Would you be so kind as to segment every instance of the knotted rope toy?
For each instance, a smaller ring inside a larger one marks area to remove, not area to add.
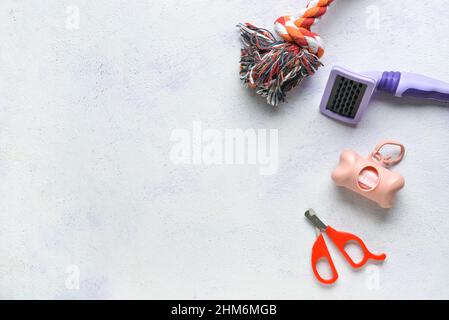
[[[299,84],[305,78],[314,74],[322,64],[320,60],[324,53],[323,43],[319,35],[311,31],[311,27],[317,24],[319,20],[327,11],[328,7],[334,0],[311,0],[298,18],[291,16],[284,16],[277,19],[275,23],[275,31],[284,40],[277,40],[272,33],[265,29],[256,27],[249,23],[240,23],[239,25],[243,47],[241,51],[240,68],[240,78],[246,86],[255,89],[258,94],[266,98],[268,103],[274,106],[285,101],[286,93]]]

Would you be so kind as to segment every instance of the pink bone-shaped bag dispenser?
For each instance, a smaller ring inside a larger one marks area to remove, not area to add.
[[[395,197],[397,192],[404,187],[405,181],[401,175],[386,168],[401,161],[405,153],[405,149],[403,145],[397,142],[385,141],[380,143],[368,158],[363,157],[351,150],[346,150],[341,153],[339,165],[332,173],[332,180],[339,186],[345,187],[377,203],[383,208],[390,208],[393,206]],[[379,150],[386,145],[400,146],[400,154],[395,160],[390,157],[383,157]]]

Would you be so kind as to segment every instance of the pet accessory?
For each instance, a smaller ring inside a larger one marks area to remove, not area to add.
[[[383,141],[377,145],[374,151],[366,158],[362,157],[352,150],[346,150],[341,153],[339,165],[332,173],[332,180],[339,186],[343,186],[371,200],[376,202],[383,208],[392,208],[396,193],[404,187],[404,179],[400,174],[391,171],[387,168],[401,161],[405,154],[405,148],[402,144],[391,141]],[[399,156],[393,160],[391,156],[385,157],[381,154],[381,149],[387,145],[399,146],[400,150]]]
[[[359,123],[370,102],[371,98],[376,91],[382,91],[400,97],[409,97],[449,102],[449,84],[423,76],[411,73],[391,72],[368,72],[361,74],[354,73],[337,66],[332,69],[320,106],[320,111],[327,116],[345,123],[354,125]]]
[[[306,77],[314,74],[322,64],[319,59],[324,55],[323,43],[320,37],[315,33],[311,32],[311,29],[327,11],[328,7],[335,0],[311,0],[301,13],[299,18],[290,16],[279,17],[275,23],[275,31],[285,41],[277,40],[269,30],[256,27],[248,22],[239,24],[243,47],[241,51],[240,68],[240,78],[246,86],[255,89],[258,94],[267,98],[268,103],[275,106],[284,101],[287,92],[297,85]]]
[[[351,266],[357,269],[363,267],[370,259],[380,261],[384,261],[386,258],[386,254],[376,255],[370,252],[362,240],[355,235],[349,233],[338,231],[329,226],[327,226],[318,218],[313,209],[309,209],[305,213],[306,218],[313,224],[317,232],[317,238],[313,246],[311,260],[313,272],[319,281],[324,284],[332,284],[336,282],[338,278],[338,274],[330,254],[322,233],[326,233]],[[363,252],[364,256],[360,262],[355,262],[346,251],[345,248],[350,243],[355,243],[359,245]],[[320,260],[327,260],[332,272],[332,278],[328,279],[323,278],[318,272],[317,265]]]

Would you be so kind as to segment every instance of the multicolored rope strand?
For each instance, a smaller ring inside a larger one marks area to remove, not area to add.
[[[268,103],[274,106],[285,101],[286,93],[299,84],[305,78],[314,74],[322,64],[319,59],[323,56],[324,52],[322,40],[319,35],[311,31],[312,26],[317,24],[321,16],[325,14],[329,6],[334,0],[311,0],[301,13],[299,18],[288,16],[278,18],[275,23],[275,31],[284,40],[277,40],[272,33],[265,29],[256,27],[249,23],[243,23],[239,25],[243,47],[241,51],[240,68],[240,79],[249,87],[255,89],[258,94],[266,98]]]

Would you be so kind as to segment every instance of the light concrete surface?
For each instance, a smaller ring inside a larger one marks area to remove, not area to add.
[[[352,129],[324,117],[317,110],[331,66],[337,64],[355,71],[384,70],[410,71],[449,81],[448,1],[385,1],[336,0],[317,30],[326,42],[325,67],[289,95],[289,102],[275,110],[242,86],[238,78],[240,41],[236,23],[246,21],[272,30],[272,23],[280,15],[294,14],[304,7],[306,1],[280,0],[198,0],[186,1],[64,0],[24,1],[2,0],[0,6],[0,298],[77,299],[81,298],[192,299],[334,299],[449,298],[449,169],[449,108],[441,104],[381,97],[373,101],[360,126]],[[194,120],[211,129],[279,129],[279,169],[273,176],[262,176],[255,165],[177,165],[170,160],[171,134],[176,128],[191,130]],[[406,144],[407,156],[394,170],[404,175],[406,182],[394,208],[386,211],[358,196],[334,186],[329,176],[342,150],[348,147],[367,155],[381,139],[394,139]],[[331,245],[330,249],[341,278],[335,286],[326,289],[315,281],[310,265],[310,253],[316,235],[302,214],[312,206],[323,220],[338,229],[352,232],[363,238],[372,250],[388,254],[387,262],[354,272]]]

